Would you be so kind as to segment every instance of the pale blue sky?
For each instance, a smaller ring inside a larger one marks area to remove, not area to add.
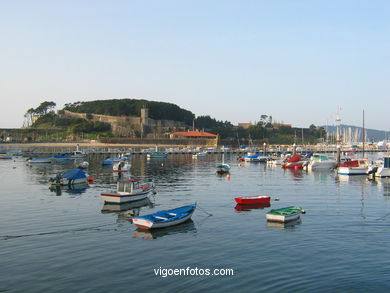
[[[116,98],[141,98],[174,103],[199,115],[209,115],[219,120],[230,120],[233,124],[258,120],[261,114],[273,115],[274,119],[302,127],[332,123],[338,106],[343,108],[341,115],[343,123],[361,125],[363,108],[366,113],[366,127],[390,130],[389,108],[390,80],[390,1],[330,1],[300,0],[270,1],[184,1],[145,1],[37,1],[0,0],[0,92],[2,104],[0,112],[0,127],[18,127],[22,125],[23,115],[28,108],[35,107],[45,100],[54,100],[61,108],[64,103],[85,100]]]

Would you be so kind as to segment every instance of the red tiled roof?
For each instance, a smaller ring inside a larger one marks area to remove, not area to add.
[[[217,137],[217,135],[215,134],[210,133],[206,132],[194,131],[184,131],[182,132],[176,132],[172,133],[172,135],[188,137]]]

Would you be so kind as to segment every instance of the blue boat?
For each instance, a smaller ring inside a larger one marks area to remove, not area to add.
[[[246,162],[265,162],[267,159],[267,157],[265,156],[260,155],[262,154],[256,154],[248,153],[248,155],[244,156],[243,155],[243,160]]]
[[[142,216],[134,217],[133,222],[138,228],[143,229],[150,229],[163,228],[172,226],[177,225],[186,221],[190,219],[196,208],[196,202],[195,204],[184,206],[177,208],[169,210],[165,210],[161,211],[155,213]]]
[[[50,179],[51,183],[57,185],[64,185],[83,184],[88,183],[88,177],[89,175],[84,171],[78,168],[73,168],[61,174],[59,174],[54,178]]]
[[[153,152],[149,154],[147,154],[147,158],[167,158],[168,154],[169,153],[163,152]]]
[[[155,151],[148,154],[147,153],[147,158],[167,158],[168,154],[169,153],[165,152],[158,151],[158,147],[156,145]]]
[[[6,160],[10,160],[12,159],[12,155],[8,153],[0,153],[0,159]]]

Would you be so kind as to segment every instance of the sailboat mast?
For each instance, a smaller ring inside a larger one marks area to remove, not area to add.
[[[363,135],[362,133],[363,141],[363,146],[362,153],[364,159],[365,153],[365,120],[364,109],[363,112]]]

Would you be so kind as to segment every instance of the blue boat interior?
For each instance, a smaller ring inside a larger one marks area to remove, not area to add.
[[[185,206],[182,207],[170,210],[165,210],[157,212],[153,214],[146,215],[137,217],[138,218],[145,219],[150,221],[154,223],[159,223],[170,222],[172,221],[181,219],[187,216],[192,213],[195,209],[196,208],[196,204]]]

